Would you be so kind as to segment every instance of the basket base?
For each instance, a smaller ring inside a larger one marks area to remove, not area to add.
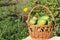
[[[39,38],[32,38],[32,40],[47,40],[49,39]]]

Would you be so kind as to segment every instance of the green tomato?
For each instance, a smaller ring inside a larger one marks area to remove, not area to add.
[[[48,20],[48,25],[52,25],[52,20]]]
[[[37,16],[36,18],[35,16],[31,19],[36,20],[37,20]]]
[[[37,22],[35,20],[31,19],[30,22],[30,24],[35,24]]]
[[[37,17],[34,16],[34,17],[30,19],[30,24],[35,24],[37,20]]]
[[[43,16],[39,19],[41,19],[48,20],[49,18],[49,16],[45,16],[47,15]]]
[[[46,20],[39,19],[37,22],[38,25],[45,25],[46,24]]]

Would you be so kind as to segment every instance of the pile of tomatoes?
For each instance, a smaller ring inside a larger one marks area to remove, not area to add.
[[[52,21],[51,17],[47,15],[39,16],[35,14],[35,15],[30,18],[30,24],[35,25],[52,25]]]

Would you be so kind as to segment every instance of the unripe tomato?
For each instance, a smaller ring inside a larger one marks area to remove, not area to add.
[[[37,20],[37,16],[36,18],[35,16],[31,19],[36,20]]]
[[[46,24],[46,20],[40,19],[38,19],[37,24],[40,25],[45,25]]]
[[[35,20],[31,19],[30,22],[30,24],[35,24],[37,22]]]
[[[52,20],[48,20],[48,25],[52,25]]]
[[[30,18],[30,24],[35,24],[36,23],[37,17],[34,16],[31,20]]]
[[[41,19],[48,20],[49,18],[49,16],[45,16],[47,15],[43,16],[39,19]]]

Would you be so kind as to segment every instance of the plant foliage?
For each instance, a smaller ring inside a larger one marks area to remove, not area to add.
[[[18,0],[18,3],[15,4],[15,5],[12,4],[7,6],[5,3],[7,3],[10,4],[11,1],[9,1],[8,0],[6,1],[6,0],[0,0],[0,40],[21,40],[22,38],[24,38],[28,36],[28,30],[27,30],[27,25],[26,25],[26,22],[25,22],[27,18],[27,14],[29,13],[31,9],[33,8],[35,5],[47,5],[50,9],[51,10],[55,18],[55,31],[54,31],[54,35],[56,35],[56,32],[60,32],[59,28],[60,28],[60,1],[59,0]],[[25,12],[23,10],[26,7],[28,8],[28,12]],[[4,3],[4,5],[3,4]],[[2,2],[1,1],[2,1]],[[4,1],[5,1],[5,2]],[[5,5],[5,6],[4,5]],[[59,31],[58,30],[59,30]]]

